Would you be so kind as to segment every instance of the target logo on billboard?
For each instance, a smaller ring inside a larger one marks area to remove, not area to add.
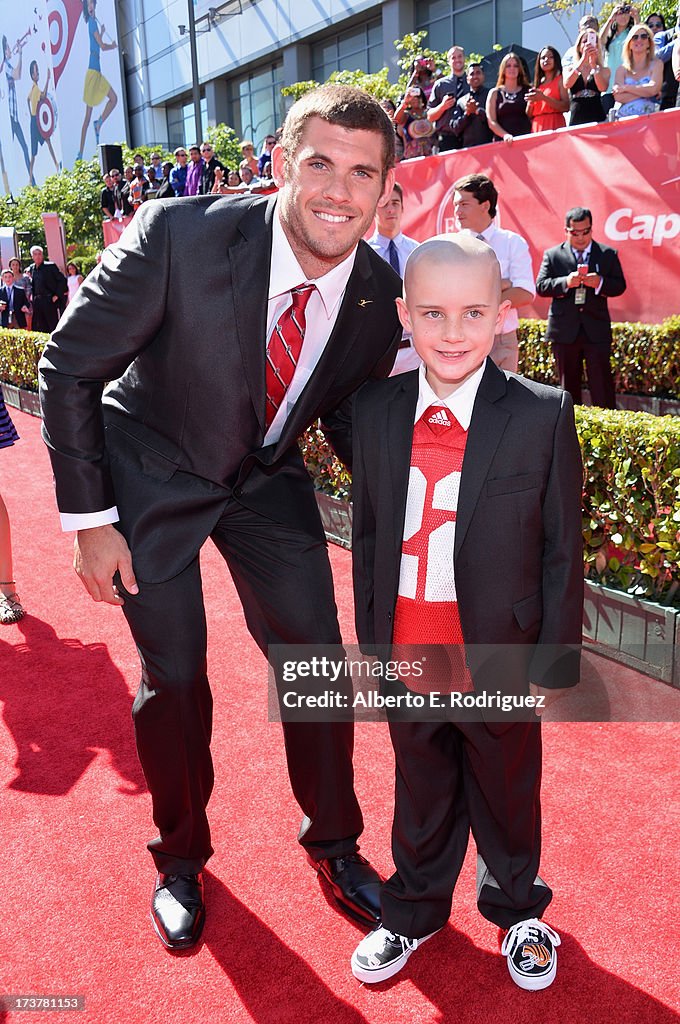
[[[604,232],[608,239],[614,241],[635,240],[652,240],[652,247],[659,247],[667,240],[674,238],[680,233],[680,214],[674,213],[666,213],[658,216],[641,214],[635,216],[631,208],[621,208],[612,212],[605,221]]]
[[[54,77],[54,85],[56,86],[70,54],[79,19],[83,11],[81,0],[47,0],[48,19],[50,46],[53,61]]]

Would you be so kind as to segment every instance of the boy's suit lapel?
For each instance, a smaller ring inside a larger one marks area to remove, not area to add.
[[[511,414],[504,408],[496,404],[506,393],[507,381],[504,373],[488,359],[475,401],[466,447],[461,476],[461,482],[456,522],[455,555],[458,555],[487,479],[488,472]]]
[[[398,561],[401,553],[408,487],[415,412],[418,398],[419,382],[419,371],[415,370],[403,375],[402,385],[388,404],[385,422],[384,446],[383,453],[386,454],[389,471],[388,487],[381,489],[381,494],[387,496],[391,504],[391,520],[385,516],[382,521],[392,523],[392,536],[390,540],[394,558]],[[381,447],[380,441],[376,446],[376,451],[380,457]]]

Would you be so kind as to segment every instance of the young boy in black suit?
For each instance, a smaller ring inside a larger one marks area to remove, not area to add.
[[[471,829],[478,851],[477,899],[480,912],[503,931],[502,949],[512,978],[522,989],[544,989],[555,979],[559,936],[540,920],[553,895],[539,876],[541,743],[540,722],[531,706],[545,705],[578,680],[583,592],[581,518],[582,469],[571,400],[568,394],[498,369],[488,356],[508,303],[501,303],[501,272],[495,255],[483,240],[450,235],[425,242],[410,255],[405,272],[404,299],[396,299],[402,324],[411,335],[425,366],[399,377],[368,383],[357,395],[354,414],[354,566],[357,633],[362,648],[404,650],[404,645],[436,644],[433,654],[465,644],[467,668],[451,686],[473,701],[500,688],[528,708],[522,716],[484,713],[432,715],[438,721],[390,720],[397,767],[393,851],[396,870],[382,890],[382,924],[362,940],[352,957],[352,973],[363,982],[381,982],[397,973],[417,947],[446,924]]]

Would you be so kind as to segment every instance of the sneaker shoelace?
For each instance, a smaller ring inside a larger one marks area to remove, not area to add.
[[[523,942],[538,943],[544,935],[551,940],[553,946],[558,946],[562,943],[559,935],[549,926],[537,919],[530,919],[516,924],[509,929],[502,943],[501,950],[502,955],[512,955],[519,945]]]
[[[401,944],[402,951],[413,951],[417,948],[419,940],[415,939],[411,940],[406,937],[383,928],[378,930],[367,937],[364,941],[364,947],[363,952],[371,966],[378,966],[379,962],[376,955],[384,951],[386,940],[396,945]]]

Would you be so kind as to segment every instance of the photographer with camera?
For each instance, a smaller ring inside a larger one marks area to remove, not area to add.
[[[621,66],[623,59],[623,48],[630,29],[640,22],[640,16],[637,8],[628,3],[616,4],[600,32],[600,40],[604,53],[604,66],[610,69],[609,89],[602,97],[602,103],[606,116],[614,105],[614,97],[611,90],[614,84],[617,69]]]
[[[432,123],[437,134],[437,144],[440,152],[462,148],[462,138],[456,135],[453,127],[455,108],[458,100],[470,91],[465,72],[465,50],[460,46],[453,46],[447,53],[451,71],[450,75],[441,78],[434,85],[428,103],[427,118]]]

